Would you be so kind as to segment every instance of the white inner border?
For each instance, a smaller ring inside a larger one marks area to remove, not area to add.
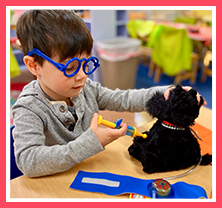
[[[214,164],[212,167],[212,199],[202,200],[197,199],[195,200],[167,200],[161,199],[161,202],[168,202],[172,201],[177,202],[183,201],[188,202],[216,202],[216,6],[6,6],[6,138],[10,138],[10,131],[9,133],[10,125],[10,116],[9,118],[10,110],[10,53],[10,45],[8,44],[10,41],[10,10],[15,9],[23,10],[34,9],[58,9],[93,10],[212,10],[212,47],[213,61],[212,92],[212,146],[213,158],[212,164]],[[42,199],[30,198],[32,199],[20,198],[16,199],[14,198],[10,198],[10,139],[6,139],[6,202],[68,202],[72,202],[74,201],[79,202],[86,201],[85,199]],[[108,201],[128,202],[129,200],[132,202],[147,202],[144,199],[140,200],[132,200],[128,199],[124,200],[112,199],[87,199],[87,201]],[[160,201],[153,199],[148,199],[154,201]]]

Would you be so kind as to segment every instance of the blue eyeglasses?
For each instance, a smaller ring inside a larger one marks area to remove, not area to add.
[[[81,66],[83,62],[83,70],[86,75],[92,74],[100,65],[98,58],[95,57],[91,57],[87,59],[85,58],[81,59],[77,58],[76,57],[69,60],[65,65],[54,61],[50,58],[44,54],[39,50],[35,48],[34,48],[30,51],[28,51],[27,55],[31,56],[31,55],[35,54],[43,58],[52,64],[58,69],[67,77],[72,77],[76,75],[79,71],[81,67]]]

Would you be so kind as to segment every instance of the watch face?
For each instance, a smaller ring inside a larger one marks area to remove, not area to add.
[[[149,186],[149,190],[152,194],[153,197],[160,198],[168,198],[172,196],[172,191],[171,186],[169,182],[163,179],[157,179],[153,181]]]

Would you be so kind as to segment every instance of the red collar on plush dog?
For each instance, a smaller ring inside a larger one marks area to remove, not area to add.
[[[169,128],[175,130],[185,130],[185,128],[184,127],[175,125],[170,123],[166,121],[162,121],[161,125],[162,123],[162,127],[163,126],[167,128]]]
[[[166,121],[162,121],[161,125],[167,128],[175,130],[185,130],[185,128],[184,127],[175,125],[170,123]],[[194,134],[198,139],[202,140],[193,129],[189,127],[189,128]],[[194,122],[195,124],[195,121]]]

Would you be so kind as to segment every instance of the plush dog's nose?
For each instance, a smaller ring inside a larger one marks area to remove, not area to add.
[[[205,105],[207,104],[203,97],[197,92],[196,96],[198,103],[198,104]]]
[[[198,92],[196,96],[197,97],[198,105],[200,102],[200,94]]]

